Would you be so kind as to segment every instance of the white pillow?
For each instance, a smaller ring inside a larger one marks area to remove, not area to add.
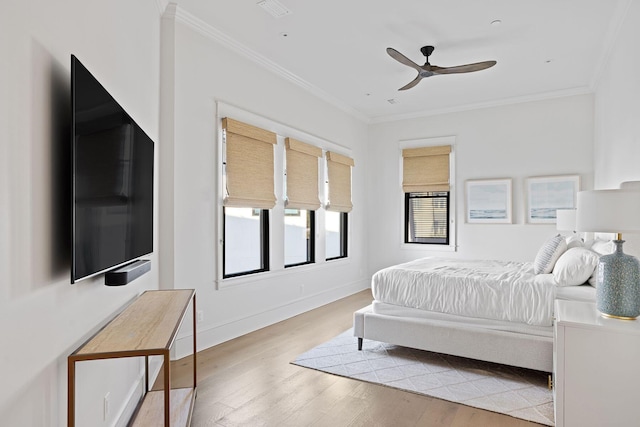
[[[570,236],[566,237],[567,249],[570,249],[576,247],[583,247],[584,243],[582,239],[576,235],[575,234]]]
[[[590,246],[584,245],[593,251],[600,255],[608,255],[613,253],[615,249],[615,245],[612,240],[608,240],[597,239],[590,242]]]
[[[615,243],[611,240],[598,239],[591,241],[589,246],[591,250],[600,256],[612,254],[615,250]],[[589,278],[588,283],[593,287],[597,288],[597,267],[596,267],[591,277]],[[585,247],[587,246],[585,243]]]
[[[539,250],[534,261],[534,274],[546,274],[551,273],[557,260],[567,249],[567,245],[564,237],[558,234],[545,242]]]
[[[553,269],[553,274],[558,286],[575,286],[584,284],[591,277],[599,262],[599,256],[593,251],[583,248],[571,248],[562,254],[557,261]]]
[[[599,262],[598,264],[594,270],[593,273],[588,280],[588,284],[595,288],[597,288],[597,279],[599,267]]]
[[[597,266],[594,270],[593,274],[589,277],[588,282],[588,284],[595,288],[597,288],[597,274],[598,268]]]

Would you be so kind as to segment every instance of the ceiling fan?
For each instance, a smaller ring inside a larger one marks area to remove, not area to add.
[[[415,86],[424,78],[430,77],[434,75],[464,73],[479,71],[492,67],[498,62],[494,61],[486,61],[475,63],[449,67],[441,67],[429,64],[429,57],[434,50],[434,46],[423,46],[420,50],[426,58],[425,64],[421,66],[417,64],[393,48],[387,48],[387,53],[393,58],[399,62],[415,69],[418,71],[418,76],[409,83],[397,90],[406,90]]]

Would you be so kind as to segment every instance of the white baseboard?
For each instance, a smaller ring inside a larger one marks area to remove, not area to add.
[[[361,280],[325,290],[321,292],[303,297],[269,309],[222,324],[212,326],[206,329],[199,329],[197,337],[197,350],[200,351],[281,321],[311,310],[369,288],[370,284],[368,280]],[[193,336],[190,334],[176,339],[172,356],[177,360],[193,353]]]

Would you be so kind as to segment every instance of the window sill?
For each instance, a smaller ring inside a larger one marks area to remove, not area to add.
[[[334,268],[338,264],[346,264],[351,261],[349,257],[345,257],[316,263],[306,264],[284,268],[247,275],[229,278],[219,279],[215,280],[216,290],[222,290],[240,286],[249,285],[266,280],[276,279],[280,277],[322,270],[329,268]]]
[[[432,252],[457,252],[457,246],[453,245],[440,245],[418,244],[409,244],[403,243],[400,247],[401,250],[411,251]]]

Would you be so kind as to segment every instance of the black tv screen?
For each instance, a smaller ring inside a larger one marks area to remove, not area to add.
[[[72,140],[72,250],[71,283],[90,277],[125,264],[153,251],[153,187],[154,143],[73,54],[71,60]]]

